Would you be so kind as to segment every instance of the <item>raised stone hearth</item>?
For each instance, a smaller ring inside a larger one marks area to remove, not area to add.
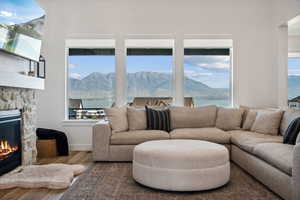
[[[0,87],[0,110],[22,109],[22,118],[23,122],[22,127],[22,165],[28,165],[34,163],[36,160],[37,151],[36,148],[36,136],[35,132],[36,128],[36,106],[37,102],[36,95],[36,91],[31,89],[14,88],[6,87]]]

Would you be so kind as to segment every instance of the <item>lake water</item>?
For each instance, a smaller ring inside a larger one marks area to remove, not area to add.
[[[199,97],[194,97],[196,98],[193,98],[195,106],[214,105],[225,107],[227,107],[231,105],[231,103],[229,99],[211,99]],[[99,99],[82,99],[84,109],[85,108],[98,108],[111,107],[111,106],[114,102],[114,100],[112,99],[110,100],[102,98],[103,99],[97,98]]]

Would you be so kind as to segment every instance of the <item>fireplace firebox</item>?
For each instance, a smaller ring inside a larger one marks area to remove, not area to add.
[[[7,111],[0,111],[0,176],[12,170],[21,165],[22,161],[21,132],[21,112],[18,110],[9,110]]]

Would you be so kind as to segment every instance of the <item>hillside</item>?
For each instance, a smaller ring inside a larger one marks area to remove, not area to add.
[[[128,86],[127,91],[129,96],[165,96],[168,94],[170,94],[166,96],[171,96],[170,90],[171,76],[167,74],[163,73],[149,72],[139,72],[135,73],[131,73],[127,75]],[[70,83],[70,88],[71,98],[80,98],[84,97],[89,98],[100,98],[104,96],[108,96],[112,95],[108,91],[112,91],[114,87],[114,81],[115,77],[114,73],[104,74],[97,72],[91,74],[80,80],[71,78]],[[215,89],[208,86],[200,82],[185,77],[186,86],[185,90],[186,94],[193,96],[208,96],[215,99],[222,98],[228,96],[228,89]]]

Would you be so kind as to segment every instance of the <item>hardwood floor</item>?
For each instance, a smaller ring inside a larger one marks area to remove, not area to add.
[[[0,190],[0,200],[59,200],[65,191],[66,190],[60,190],[38,189],[28,189],[14,188],[16,189]],[[71,152],[69,156],[63,156],[59,157],[49,158],[38,159],[37,164],[62,163],[71,164],[83,164],[87,166],[91,164],[92,163],[91,152]],[[75,178],[73,182],[77,180]]]

